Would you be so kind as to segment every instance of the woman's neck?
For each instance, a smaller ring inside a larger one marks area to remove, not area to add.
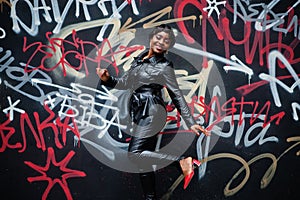
[[[148,59],[152,57],[157,55],[157,54],[150,50],[149,50],[148,54],[142,59]]]

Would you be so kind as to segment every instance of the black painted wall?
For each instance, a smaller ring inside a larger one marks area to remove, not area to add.
[[[157,189],[159,196],[169,195],[170,199],[234,200],[263,199],[300,199],[299,142],[299,55],[299,1],[285,1],[281,0],[265,1],[237,0],[228,1],[214,0],[168,0],[94,1],[80,0],[58,1],[54,0],[36,1],[11,0],[1,1],[0,44],[0,86],[1,92],[0,121],[1,199],[94,199],[142,199],[142,194],[138,176],[126,158],[126,148],[128,144],[128,134],[119,131],[120,125],[113,118],[118,109],[114,107],[105,107],[112,104],[117,91],[109,91],[101,87],[95,72],[96,67],[108,67],[113,75],[121,76],[128,68],[132,58],[148,47],[148,34],[152,27],[165,22],[177,31],[177,42],[167,55],[175,66],[179,84],[198,122],[212,131],[212,136],[206,139],[199,137],[186,143],[180,142],[184,138],[191,138],[192,133],[186,130],[183,122],[179,120],[176,110],[170,109],[168,123],[161,134],[160,147],[173,148],[178,147],[179,151],[186,151],[203,162],[188,188],[184,191],[182,182],[176,187],[170,188],[181,174],[175,163],[157,170]],[[167,97],[165,102],[172,106]]]

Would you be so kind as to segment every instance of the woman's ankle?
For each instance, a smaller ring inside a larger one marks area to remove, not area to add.
[[[192,164],[192,158],[190,157],[186,157],[188,158],[185,158],[179,161],[180,165],[182,171],[185,176],[192,172],[193,171]]]

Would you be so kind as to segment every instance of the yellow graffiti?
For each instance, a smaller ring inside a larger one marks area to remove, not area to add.
[[[3,5],[5,4],[9,6],[10,8],[12,6],[10,2],[7,0],[0,0],[1,10],[2,13],[3,11]]]
[[[62,29],[61,30],[58,34],[53,35],[52,37],[56,37],[64,39],[71,35],[73,30],[77,31],[76,32],[102,26],[107,25],[112,25],[112,29],[111,32],[108,37],[109,39],[114,37],[117,34],[120,27],[120,20],[115,18],[111,19],[105,18],[106,19],[101,19],[87,22],[83,22],[71,25],[68,26]],[[61,49],[59,47],[55,47],[54,55],[48,62],[49,65],[53,65],[53,63],[57,63],[61,57],[62,55]],[[66,70],[68,74],[78,78],[84,78],[85,74],[76,70],[71,68],[67,68]],[[108,52],[109,50],[107,46],[103,47],[103,52]],[[55,70],[54,73],[58,73]],[[113,41],[117,41],[115,40],[110,40]]]
[[[287,142],[300,142],[300,136],[295,136],[297,137],[292,137],[287,139]],[[284,152],[284,155],[286,153],[293,148],[295,147],[293,146],[295,146],[300,143],[297,143],[295,144]],[[300,150],[298,151],[297,151],[296,155],[299,156],[300,156]]]
[[[196,16],[193,15],[181,18],[170,19],[161,21],[157,21],[160,20],[164,15],[168,14],[169,15],[172,10],[172,8],[173,7],[169,6],[152,14],[137,21],[138,22],[130,23],[132,22],[132,18],[128,18],[127,20],[122,27],[121,26],[120,32],[126,31],[140,23],[142,23],[150,19],[153,19],[148,22],[144,24],[143,23],[143,28],[151,28],[157,26],[161,24],[167,24],[176,22],[189,20],[193,20],[193,21],[195,25]]]
[[[214,159],[226,158],[230,158],[234,159],[238,161],[243,165],[242,169],[245,169],[246,173],[244,178],[240,184],[233,189],[231,190],[228,189],[230,185],[230,183],[239,175],[235,174],[228,184],[224,190],[224,191],[225,195],[227,196],[231,196],[227,194],[229,194],[233,195],[234,194],[242,188],[246,183],[250,176],[250,169],[248,164],[244,159],[239,156],[233,154],[227,153],[221,153],[213,155],[212,155],[205,159],[201,160],[202,163],[209,161],[216,160]],[[225,191],[229,191],[227,192],[225,192]]]
[[[269,159],[273,162],[272,163],[265,173],[261,180],[260,184],[260,188],[263,189],[267,187],[273,178],[275,174],[277,168],[277,164],[278,162],[284,155],[297,146],[300,145],[300,137],[292,137],[287,139],[287,142],[297,142],[284,151],[276,160],[276,158],[273,154],[269,153],[260,154],[249,161],[247,162],[242,158],[236,155],[228,153],[221,153],[209,156],[209,157],[203,159],[201,162],[206,162],[222,158],[230,158],[234,159],[238,161],[243,165],[233,176],[229,181],[225,187],[224,190],[224,195],[227,196],[231,196],[235,194],[244,187],[244,186],[247,182],[250,176],[250,170],[249,166],[259,160],[264,159]],[[239,185],[231,189],[230,188],[231,184],[245,169],[245,176],[244,178]],[[296,155],[298,156],[300,155],[300,151],[297,151]]]
[[[107,25],[112,25],[112,28],[109,34],[108,38],[110,42],[112,47],[120,46],[127,46],[135,37],[135,29],[131,28],[138,24],[150,20],[148,23],[143,24],[143,28],[148,28],[156,26],[163,23],[171,23],[181,21],[192,20],[196,21],[196,16],[192,15],[187,17],[158,21],[160,19],[165,15],[171,12],[172,8],[173,7],[169,6],[148,16],[141,19],[136,22],[131,24],[132,20],[133,19],[129,18],[122,27],[119,19],[115,18],[107,18],[74,24],[64,27],[59,33],[51,36],[64,39],[71,35],[73,30],[77,31],[76,32],[104,26]],[[130,65],[134,57],[140,54],[144,50],[139,50],[133,53],[132,53],[130,57],[124,56],[127,52],[120,53],[114,58],[117,65],[123,64],[123,68],[126,72],[130,67]],[[71,68],[67,68],[66,70],[69,75],[79,78],[85,78],[85,74],[77,71]],[[58,61],[61,57],[61,51],[58,47],[55,51],[55,55],[50,59],[48,64],[58,63]],[[103,55],[109,51],[109,46],[104,46],[102,50]],[[56,71],[53,72],[56,73]]]

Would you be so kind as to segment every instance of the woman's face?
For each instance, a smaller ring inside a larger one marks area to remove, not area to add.
[[[164,53],[169,49],[171,42],[169,36],[169,34],[164,32],[160,32],[156,34],[155,34],[150,41],[150,49],[151,49],[153,53],[160,54]]]

